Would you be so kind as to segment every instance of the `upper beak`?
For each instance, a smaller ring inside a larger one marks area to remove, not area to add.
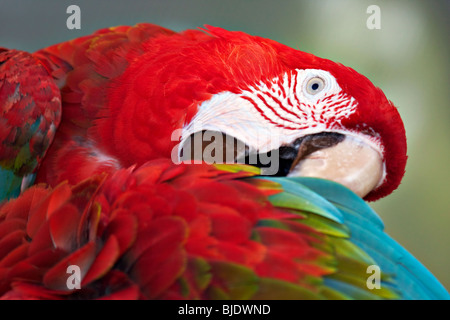
[[[364,197],[373,190],[380,185],[384,176],[384,168],[383,159],[381,153],[363,139],[352,135],[346,135],[330,132],[326,132],[304,137],[299,144],[297,154],[291,166],[288,176],[297,176],[318,177],[334,181],[342,184],[350,189],[361,197]]]

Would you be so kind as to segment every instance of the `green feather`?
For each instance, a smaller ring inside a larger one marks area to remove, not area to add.
[[[252,297],[252,299],[259,300],[272,300],[276,299],[285,300],[313,300],[322,299],[323,297],[318,293],[303,287],[284,281],[278,279],[266,278],[262,278],[259,283],[258,289]]]
[[[194,278],[195,284],[199,289],[203,290],[208,286],[211,281],[212,276],[211,273],[211,267],[206,260],[203,259],[198,257],[193,258],[189,259],[188,264],[189,264],[188,268],[194,272]]]
[[[212,299],[230,299],[235,300],[250,299],[258,289],[259,278],[252,270],[243,266],[227,262],[215,261],[210,263],[211,267],[211,271],[214,276],[213,282],[209,289],[209,293]]]
[[[342,223],[341,215],[339,211],[325,199],[298,183],[293,182],[288,178],[265,178],[271,181],[278,182],[283,188],[284,192],[270,196],[269,199],[274,205],[283,208],[287,208],[310,212],[320,216],[322,216],[338,223]]]
[[[245,172],[250,173],[254,175],[260,175],[261,171],[258,167],[242,164],[214,164],[214,167],[220,170],[233,173],[241,172]]]
[[[300,222],[305,225],[306,225],[319,232],[323,234],[332,236],[336,237],[349,238],[349,230],[345,225],[337,223],[322,216],[312,214],[308,214],[305,219]]]

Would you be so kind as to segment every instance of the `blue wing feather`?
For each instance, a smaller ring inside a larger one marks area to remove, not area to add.
[[[373,210],[370,206],[350,190],[339,184],[331,181],[313,178],[302,177],[292,179],[320,195],[334,205],[340,213],[339,218],[350,230],[351,237],[350,241],[357,245],[373,258],[380,267],[383,272],[392,275],[403,299],[450,299],[450,295],[447,291],[431,273],[412,255],[404,248],[383,231],[384,225],[381,219]]]

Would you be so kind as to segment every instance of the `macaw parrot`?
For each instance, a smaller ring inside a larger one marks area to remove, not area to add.
[[[423,265],[384,232],[382,221],[364,200],[373,201],[390,194],[401,183],[406,163],[406,139],[403,123],[395,106],[368,79],[347,66],[290,48],[271,40],[209,26],[202,30],[189,30],[178,33],[149,23],[98,30],[93,34],[30,53],[4,49],[0,53],[0,103],[2,107],[1,155],[3,199],[11,199],[0,206],[0,298],[10,299],[450,299],[448,292]],[[76,266],[80,272],[74,286],[69,285],[69,268]]]

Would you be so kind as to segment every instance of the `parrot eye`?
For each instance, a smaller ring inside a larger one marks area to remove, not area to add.
[[[320,92],[324,89],[325,85],[325,83],[323,79],[319,77],[314,77],[309,80],[306,85],[306,92],[311,95],[314,95]]]

